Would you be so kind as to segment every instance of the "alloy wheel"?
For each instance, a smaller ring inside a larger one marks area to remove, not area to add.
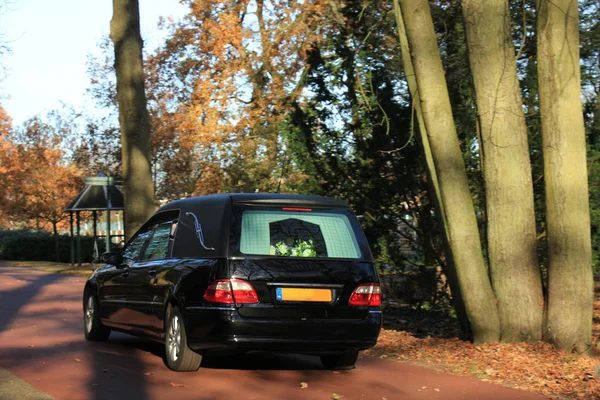
[[[87,332],[91,332],[93,324],[94,314],[94,300],[92,296],[89,296],[87,302],[85,313],[85,327]]]
[[[168,335],[168,352],[169,358],[173,361],[177,361],[180,355],[181,337],[181,329],[179,317],[176,315],[174,315],[171,320]]]

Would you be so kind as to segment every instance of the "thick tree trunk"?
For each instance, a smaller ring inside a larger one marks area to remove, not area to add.
[[[456,132],[444,74],[429,7],[428,0],[400,0],[400,5],[409,44],[419,92],[424,123],[431,150],[431,154],[438,180],[440,197],[445,213],[447,235],[466,309],[476,343],[499,341],[499,321],[496,303],[483,258],[474,208],[469,190],[466,172]]]
[[[539,95],[542,126],[548,243],[548,295],[545,338],[558,348],[581,353],[590,350],[593,309],[593,278],[591,264],[591,246],[585,135],[580,90],[580,80],[578,18],[578,3],[572,0],[539,0],[537,26]]]
[[[143,44],[140,33],[138,0],[113,0],[113,17],[111,21],[111,38],[114,44],[115,54],[115,68],[117,76],[117,95],[119,107],[119,118],[121,130],[122,158],[124,181],[125,209],[124,220],[126,240],[130,238],[154,211],[154,189],[152,179],[150,157],[150,133],[149,118],[147,110],[142,59],[142,48]]]
[[[446,258],[446,266],[445,271],[450,287],[453,304],[455,308],[460,325],[466,337],[470,337],[471,333],[468,317],[466,313],[464,302],[458,280],[450,246],[448,241],[447,224],[444,208],[441,202],[441,197],[438,179],[425,126],[417,84],[410,54],[410,49],[402,15],[398,0],[394,0],[394,7],[405,74],[417,118],[419,128],[421,149],[425,157],[425,168],[428,182],[429,196],[432,202],[438,222],[442,228],[442,242]]]
[[[484,170],[486,197],[488,254],[492,283],[497,300],[501,328],[500,337],[503,342],[535,341],[542,339],[543,301],[541,278],[536,249],[536,233],[532,178],[526,126],[516,68],[515,53],[511,35],[509,5],[506,0],[462,0],[462,6],[470,65],[475,90],[482,149],[485,159]]]

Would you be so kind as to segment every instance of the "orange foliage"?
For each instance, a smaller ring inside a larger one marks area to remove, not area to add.
[[[9,125],[0,123],[3,128],[0,145],[0,175],[2,198],[3,227],[33,227],[45,229],[66,228],[58,224],[65,220],[67,215],[63,211],[64,207],[76,196],[81,185],[81,174],[74,165],[63,162],[63,152],[60,146],[60,137],[52,132],[50,128],[35,117],[26,123],[24,134],[20,140],[15,140]]]
[[[285,147],[280,137],[279,127],[293,103],[302,93],[306,53],[310,46],[320,38],[319,28],[327,23],[328,2],[324,0],[311,0],[304,2],[284,0],[184,0],[191,10],[183,20],[171,26],[171,34],[165,45],[148,63],[151,112],[156,120],[154,126],[154,146],[168,142],[176,149],[161,167],[172,178],[169,167],[186,176],[187,188],[184,192],[189,196],[190,182],[196,179],[193,194],[200,194],[228,190],[252,191],[257,188],[263,191],[275,191],[284,170],[288,181],[297,181],[304,178],[291,168],[285,168]],[[189,169],[184,172],[181,168],[187,162]],[[201,174],[194,174],[194,170],[201,170]]]
[[[0,202],[3,206],[0,207],[0,228],[7,220],[7,216],[5,207],[7,200],[7,190],[9,185],[10,173],[14,167],[9,160],[10,155],[13,150],[13,148],[9,140],[9,136],[12,131],[12,124],[11,119],[7,114],[5,110],[0,106]]]
[[[163,175],[155,177],[155,181],[163,182],[157,188],[157,198],[166,199],[172,199],[191,196],[193,194],[200,195],[222,190],[223,184],[222,175],[218,173],[218,160],[215,154],[211,154],[210,146],[217,147],[218,143],[194,143],[188,139],[190,132],[185,129],[185,124],[181,120],[187,116],[176,113],[168,113],[162,108],[153,110],[152,127],[153,132],[152,141],[152,153],[154,169]],[[210,188],[210,191],[202,191],[203,188]]]

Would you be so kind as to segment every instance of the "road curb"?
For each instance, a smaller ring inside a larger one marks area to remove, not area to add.
[[[40,391],[28,383],[11,374],[10,372],[0,368],[0,400],[13,400],[17,399],[22,400],[55,400],[55,398],[44,392]]]

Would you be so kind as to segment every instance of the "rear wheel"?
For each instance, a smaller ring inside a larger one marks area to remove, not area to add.
[[[86,290],[84,297],[84,330],[85,338],[90,341],[103,341],[107,340],[110,334],[110,329],[101,323],[98,311],[98,304],[96,298],[91,290]]]
[[[203,357],[189,348],[187,344],[187,338],[181,313],[178,308],[173,306],[168,308],[165,338],[166,363],[171,370],[180,372],[187,371],[195,371],[199,369]]]
[[[347,370],[354,369],[358,356],[358,351],[348,351],[341,353],[337,354],[325,355],[321,355],[321,360],[323,364],[326,369],[341,370]]]

